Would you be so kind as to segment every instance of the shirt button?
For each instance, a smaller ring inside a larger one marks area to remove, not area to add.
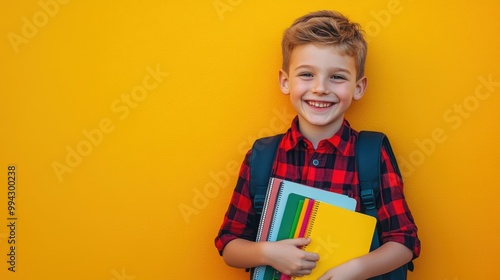
[[[312,162],[312,163],[314,166],[318,166],[319,164],[319,160],[318,159],[314,159]]]

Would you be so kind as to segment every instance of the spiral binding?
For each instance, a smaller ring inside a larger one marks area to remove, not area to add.
[[[316,219],[316,215],[318,210],[321,203],[320,201],[315,201],[313,205],[313,210],[312,208],[311,212],[305,235],[304,237],[310,237],[314,226],[314,223]],[[303,247],[304,250],[307,246],[307,245]]]
[[[273,216],[272,221],[274,221],[276,217],[275,216],[278,211],[279,207],[280,209],[281,196],[283,190],[284,189],[280,188],[277,195],[275,207]],[[274,222],[271,222],[269,229],[268,236],[272,236],[273,232],[274,232],[275,224]],[[279,225],[275,225],[278,227],[279,227]]]

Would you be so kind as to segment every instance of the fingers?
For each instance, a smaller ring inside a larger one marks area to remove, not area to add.
[[[294,269],[294,276],[298,276],[298,277],[311,274],[313,269],[317,267],[317,261],[319,260],[319,256],[317,253],[313,253],[304,251],[302,251],[302,254],[299,266]]]
[[[288,239],[283,241],[295,246],[300,247],[304,246],[310,243],[311,241],[311,239],[309,238],[297,238],[293,239]]]
[[[310,252],[306,252],[305,259],[305,260],[310,261],[316,262],[319,261],[319,254]]]
[[[297,277],[301,277],[306,275],[310,275],[312,272],[312,270],[300,270],[302,271],[298,271],[294,273],[291,275],[289,276]]]
[[[319,254],[305,251],[299,248],[310,244],[311,238],[296,238],[294,239],[288,239],[279,241],[273,244],[277,245],[272,252],[277,253],[273,259],[273,260],[277,261],[270,265],[283,273],[288,275],[299,276],[309,275],[316,266],[319,259]]]
[[[307,261],[306,263],[305,261],[301,263],[300,266],[292,268],[289,272],[289,275],[296,276],[294,277],[299,277],[311,274],[313,269],[316,267],[316,262]]]
[[[311,239],[309,238],[298,238],[294,239],[289,239],[290,242],[294,245],[298,247],[301,247],[307,245],[311,242]],[[304,259],[308,261],[313,261],[315,262],[319,260],[319,254],[310,252],[304,251],[305,254]]]

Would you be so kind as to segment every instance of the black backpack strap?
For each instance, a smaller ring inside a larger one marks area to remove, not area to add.
[[[360,189],[360,197],[362,204],[362,211],[366,214],[378,218],[377,199],[379,195],[381,178],[380,177],[380,158],[382,142],[385,137],[383,133],[368,131],[361,131],[358,135],[355,154]],[[380,241],[378,237],[378,233],[376,228],[371,247],[370,252],[380,246]]]
[[[362,204],[362,212],[378,219],[377,199],[380,195],[381,179],[381,151],[383,146],[389,156],[396,172],[400,174],[399,168],[387,136],[381,132],[365,131],[361,131],[358,136],[356,147],[356,163],[358,171],[358,175],[360,190],[360,196]],[[407,269],[413,270],[413,263],[411,262],[385,275],[372,278],[370,279],[395,279],[399,280],[406,279],[406,273]],[[373,238],[370,250],[371,252],[381,245],[378,226],[377,225]]]
[[[284,134],[278,134],[278,135],[257,139],[254,143],[252,147],[249,166],[250,168],[250,180],[249,182],[250,196],[253,201],[255,211],[257,215],[261,215],[267,191],[269,180],[271,175],[272,169],[278,146]]]
[[[365,213],[372,216],[377,217],[376,199],[379,193],[380,187],[380,158],[382,141],[385,137],[383,133],[368,131],[361,131],[358,136],[356,147],[356,161],[358,172],[358,176],[360,188],[360,198],[365,210]]]

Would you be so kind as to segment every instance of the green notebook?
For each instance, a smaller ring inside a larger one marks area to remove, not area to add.
[[[294,193],[290,193],[285,208],[282,220],[278,232],[277,241],[292,238],[296,228],[305,197]]]

